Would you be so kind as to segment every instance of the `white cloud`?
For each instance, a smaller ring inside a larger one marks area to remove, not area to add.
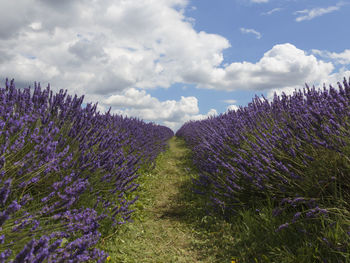
[[[42,72],[45,72],[45,81],[59,76],[60,72],[57,67],[46,62],[41,60],[36,59],[35,56],[20,55],[18,54],[16,55],[14,54],[10,61],[4,63],[0,63],[0,71],[2,76],[12,76],[14,68],[21,73],[17,79],[21,82],[27,80],[43,79]]]
[[[241,28],[240,27],[240,31],[245,34],[247,34],[251,33],[255,35],[257,39],[260,39],[262,37],[261,33],[253,29]]]
[[[275,8],[273,9],[272,9],[269,11],[262,13],[262,15],[270,15],[276,12],[278,12],[284,9],[282,8]]]
[[[267,99],[272,100],[275,92],[276,92],[277,95],[281,95],[283,91],[286,95],[291,95],[296,90],[303,89],[306,83],[309,87],[315,86],[317,89],[319,88],[323,89],[323,85],[325,85],[327,89],[331,84],[334,88],[338,89],[338,82],[342,83],[342,81],[344,77],[348,80],[349,80],[350,74],[350,70],[349,70],[345,68],[341,68],[338,72],[336,72],[318,80],[317,82],[306,82],[302,85],[291,86],[287,86],[280,88],[270,89],[267,94]]]
[[[318,55],[322,57],[331,59],[332,60],[336,63],[343,64],[343,65],[350,64],[350,49],[347,49],[340,53],[325,51],[327,50],[320,51],[322,50],[313,49],[312,52],[313,54]]]
[[[229,41],[222,36],[195,31],[193,27],[194,19],[185,17],[184,10],[189,5],[189,0],[137,0],[133,1],[115,0],[107,0],[102,3],[94,0],[61,1],[49,0],[28,0],[19,5],[12,1],[0,0],[0,9],[5,11],[0,18],[0,75],[14,79],[23,86],[32,85],[34,81],[40,81],[43,87],[49,82],[53,89],[68,89],[71,94],[85,95],[85,102],[106,102],[98,106],[100,110],[108,109],[109,105],[125,105],[124,113],[161,122],[168,121],[174,123],[189,119],[193,116],[199,116],[197,99],[193,97],[184,97],[177,101],[173,100],[159,101],[146,93],[141,89],[166,88],[177,82],[192,83],[206,79],[223,61],[223,50],[231,46]],[[136,104],[132,100],[142,97],[144,101]],[[121,97],[130,100],[120,101]],[[152,105],[144,104],[148,100]]]
[[[266,52],[257,63],[239,62],[223,65],[223,51],[230,47],[229,40],[219,35],[196,31],[193,26],[193,19],[186,18],[183,11],[189,4],[189,0],[106,0],[102,2],[94,0],[59,1],[53,0],[26,0],[19,5],[14,1],[0,0],[0,10],[6,10],[0,17],[0,76],[14,78],[17,85],[27,86],[38,80],[44,87],[49,81],[53,89],[68,89],[70,94],[85,95],[86,102],[100,102],[99,109],[104,110],[111,106],[122,113],[170,125],[174,127],[189,119],[204,118],[217,112],[213,109],[206,114],[199,114],[198,103],[196,97],[182,97],[178,100],[169,100],[161,101],[147,93],[146,89],[166,88],[175,83],[195,84],[199,88],[226,90],[265,90],[302,85],[306,82],[311,83],[329,77],[334,68],[332,63],[326,63],[288,43],[276,45]],[[244,29],[257,36],[261,37],[260,33],[252,29]]]
[[[207,114],[198,114],[193,116],[189,119],[187,120],[201,120],[205,119],[209,117],[213,117],[219,114],[217,112],[215,109],[210,109]]]
[[[197,98],[193,97],[183,97],[178,101],[172,100],[160,101],[156,98],[149,95],[143,90],[139,90],[132,88],[123,92],[119,95],[114,95],[104,100],[104,104],[113,106],[113,108],[117,108],[123,110],[127,115],[132,116],[139,116],[148,120],[153,121],[157,120],[168,121],[180,121],[184,115],[194,115],[199,113],[198,102]]]
[[[111,105],[114,112],[120,114],[130,116],[137,116],[148,121],[154,121],[161,122],[169,127],[173,129],[177,129],[185,122],[189,120],[197,120],[205,118],[211,115],[215,115],[217,114],[216,110],[212,109],[205,115],[199,114],[198,101],[196,97],[187,97],[181,96],[180,100],[169,100],[161,101],[142,90],[133,88],[122,91],[119,95],[111,95],[102,102],[102,109],[106,109]]]
[[[35,75],[31,75],[31,70],[25,73],[23,67],[15,66],[11,68],[11,72],[5,71],[0,71],[0,75],[6,75],[25,82],[42,81],[50,81],[52,87],[64,87],[73,92],[78,92],[82,94],[97,94],[101,96],[132,87],[145,88],[168,87],[174,83],[181,82],[195,83],[196,79],[208,71],[212,71],[224,61],[222,51],[230,46],[229,41],[222,36],[195,31],[192,24],[194,20],[184,16],[183,10],[188,4],[188,0],[162,0],[158,1],[148,0],[125,1],[121,0],[107,0],[102,3],[93,0],[59,1],[28,0],[17,8],[14,3],[6,1],[0,1],[0,10],[7,10],[0,20],[0,49],[8,61],[2,64],[4,69],[9,64],[16,65],[20,63],[14,54],[30,54],[38,58],[31,62],[35,68],[35,62],[51,67],[55,67],[60,74],[49,78],[44,67],[38,69]],[[84,75],[79,81],[72,81],[73,75],[77,76]],[[30,69],[29,62],[23,59],[23,63],[27,63]]]
[[[38,30],[42,29],[42,25],[41,22],[34,22],[30,24],[29,27],[30,27],[34,30]]]
[[[297,23],[305,20],[311,20],[315,18],[316,17],[339,10],[342,5],[344,5],[344,3],[340,2],[336,4],[337,5],[326,7],[328,8],[319,8],[321,7],[310,9],[306,9],[294,12],[295,15],[301,15],[296,18]]]
[[[288,43],[284,44],[275,45],[271,50],[267,51],[257,63],[243,62],[235,62],[222,68],[218,68],[213,72],[208,81],[199,82],[199,86],[204,88],[225,90],[229,91],[238,90],[267,90],[293,86],[302,85],[306,82],[311,83],[317,82],[321,79],[326,78],[331,74],[334,68],[333,64],[324,62],[311,55],[307,55],[304,51],[297,48],[291,44]]]
[[[252,3],[267,3],[270,1],[268,0],[251,0]]]
[[[226,112],[229,111],[235,111],[239,109],[240,108],[236,105],[229,105],[228,107],[227,105]]]
[[[298,86],[290,86],[278,88],[272,89],[268,91],[267,95],[267,99],[271,101],[273,98],[275,92],[278,96],[282,95],[282,93],[289,95],[294,94],[292,93],[296,90],[299,90],[304,89],[302,88],[306,86],[300,85],[296,85]]]

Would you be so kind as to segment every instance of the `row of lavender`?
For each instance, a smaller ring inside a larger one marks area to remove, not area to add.
[[[199,178],[195,180],[197,187],[196,191],[209,196],[214,207],[229,217],[240,209],[255,208],[259,209],[259,203],[268,200],[273,203],[275,217],[289,213],[290,218],[276,228],[276,232],[302,221],[304,224],[316,222],[309,219],[326,218],[330,226],[334,226],[336,222],[331,222],[335,215],[342,216],[347,224],[341,226],[343,230],[341,240],[332,245],[335,250],[349,253],[350,240],[350,84],[344,78],[343,86],[339,83],[337,89],[332,87],[320,89],[306,87],[288,96],[284,93],[280,96],[275,95],[271,102],[264,98],[255,97],[246,107],[200,121],[191,121],[185,124],[177,131],[176,135],[184,138],[192,150],[194,162],[200,172]],[[327,238],[322,235],[318,237],[329,245]],[[299,228],[300,233],[305,233],[305,229]]]
[[[16,88],[13,79],[10,83],[6,79],[6,88],[0,88],[0,262],[84,262],[89,260],[104,261],[108,255],[95,247],[101,235],[101,225],[114,226],[125,223],[130,217],[132,211],[129,207],[138,199],[134,191],[139,186],[135,182],[139,168],[147,167],[166,146],[166,141],[174,135],[170,129],[136,119],[126,118],[108,113],[102,114],[96,111],[97,104],[82,107],[83,97],[72,97],[62,90],[55,95],[49,87],[42,89],[35,83],[34,91],[29,88],[22,90]]]

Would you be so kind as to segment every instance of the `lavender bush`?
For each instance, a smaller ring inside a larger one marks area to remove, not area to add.
[[[49,86],[44,90],[35,83],[34,91],[28,88],[22,90],[15,88],[14,79],[10,82],[6,79],[5,88],[0,88],[0,262],[83,262],[91,260],[98,262],[104,262],[108,254],[95,248],[102,232],[128,221],[132,212],[130,207],[137,199],[135,191],[139,185],[135,183],[140,167],[148,167],[159,153],[165,149],[167,141],[174,133],[168,128],[139,120],[110,114],[101,114],[96,111],[97,104],[88,104],[82,108],[83,97],[71,96],[62,90],[54,95]]]
[[[230,218],[242,210],[253,208],[259,210],[262,203],[271,206],[273,216],[282,218],[283,222],[274,229],[279,234],[288,228],[305,234],[305,228],[319,226],[314,232],[314,240],[326,248],[335,260],[350,258],[350,176],[350,85],[344,78],[343,85],[338,82],[338,89],[323,87],[323,90],[307,87],[288,96],[283,93],[280,97],[275,94],[272,102],[256,96],[249,105],[227,113],[200,121],[191,121],[183,125],[175,135],[184,138],[193,152],[193,159],[201,174],[195,181],[197,186],[195,191],[210,198],[215,209],[222,212],[226,218]],[[338,236],[332,236],[330,229],[336,224]],[[330,262],[344,262],[342,261],[326,261]]]

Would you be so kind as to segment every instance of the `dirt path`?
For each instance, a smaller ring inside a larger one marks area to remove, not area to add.
[[[221,240],[224,229],[213,229],[215,233],[206,237],[207,227],[206,216],[196,197],[191,191],[191,178],[194,172],[190,162],[189,151],[182,140],[174,137],[169,142],[170,149],[158,157],[155,169],[150,174],[143,174],[140,189],[140,201],[137,207],[137,211],[133,213],[134,222],[125,225],[112,241],[108,243],[106,251],[111,255],[111,262],[163,263],[167,262],[224,262],[218,261],[212,248],[218,246],[214,243]],[[228,258],[226,262],[231,262]]]

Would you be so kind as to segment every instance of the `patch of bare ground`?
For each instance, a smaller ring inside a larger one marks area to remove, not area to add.
[[[169,149],[158,157],[155,168],[151,172],[140,175],[139,201],[136,205],[136,210],[133,214],[134,222],[123,225],[112,239],[107,242],[105,249],[111,256],[111,262],[154,262],[232,262],[228,259],[224,260],[220,257],[221,245],[225,232],[225,227],[208,222],[204,209],[195,195],[191,192],[192,181],[195,171],[191,168],[190,153],[181,139],[174,137],[169,141]]]

